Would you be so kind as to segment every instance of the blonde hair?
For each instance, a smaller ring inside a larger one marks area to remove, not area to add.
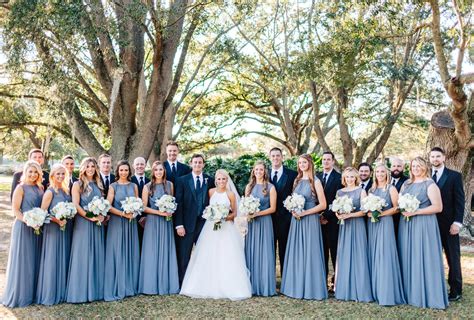
[[[386,182],[385,189],[386,190],[390,187],[390,183],[391,177],[389,168],[383,163],[377,163],[374,169],[373,176],[373,184],[371,188],[370,189],[372,192],[376,190],[379,186],[378,179],[377,181],[376,174],[376,170],[379,168],[384,168],[384,170],[386,175],[385,184]]]
[[[361,181],[358,170],[353,167],[347,167],[342,173],[341,182],[344,187],[348,186],[347,185],[346,178],[347,174],[353,172],[356,178],[355,186],[359,185]]]
[[[264,172],[263,181],[264,179],[262,191],[263,195],[266,195],[268,191],[269,178],[267,168],[265,162],[261,160],[257,160],[259,161],[256,161],[252,169],[250,176],[249,182],[246,187],[245,190],[245,195],[248,197],[257,183],[257,179],[254,173],[256,166],[261,165],[262,165],[264,169]]]
[[[60,189],[62,190],[67,194],[69,194],[69,182],[70,176],[69,178],[69,173],[65,166],[61,164],[56,164],[52,166],[50,173],[50,181],[54,183],[50,183],[50,185],[57,194],[59,190],[59,188],[56,187],[55,182],[55,175],[58,171],[63,170],[65,170],[65,177],[62,183],[61,184]]]
[[[217,180],[218,173],[219,174],[223,175],[227,179],[226,190],[228,191],[232,191],[229,186],[229,184],[230,176],[226,170],[222,169],[218,169],[215,174],[215,180]]]
[[[37,178],[34,182],[34,184],[38,186],[39,188],[43,189],[42,181],[43,179],[43,172],[40,165],[35,161],[34,160],[30,160],[25,163],[20,181],[21,184],[24,184],[27,177],[27,172],[30,167],[32,167],[36,169],[38,174]]]
[[[410,169],[410,179],[406,182],[409,184],[413,183],[413,182],[415,179],[415,177],[412,171],[413,163],[414,162],[416,162],[425,170],[424,175],[425,178],[430,178],[429,168],[428,163],[425,159],[419,156],[418,156],[413,159],[410,162],[409,171]]]
[[[87,179],[86,172],[87,167],[89,163],[93,163],[95,167],[95,171],[92,180],[95,181],[100,190],[103,191],[103,186],[101,181],[97,162],[94,158],[90,157],[86,157],[88,158],[83,159],[80,166],[79,170],[79,174],[80,192],[81,194],[85,192],[90,193],[92,190],[90,186],[89,185],[89,180]]]

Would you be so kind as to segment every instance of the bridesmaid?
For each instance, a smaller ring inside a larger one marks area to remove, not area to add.
[[[444,309],[448,307],[448,299],[444,273],[440,235],[436,215],[442,211],[442,202],[439,188],[429,176],[428,163],[422,157],[417,157],[410,163],[410,179],[405,182],[401,190],[401,195],[408,194],[415,196],[420,202],[419,209],[414,212],[403,212],[400,220],[398,244],[403,283],[407,303],[418,307]],[[404,217],[410,217],[408,222]]]
[[[108,224],[106,244],[104,294],[104,301],[110,301],[119,300],[129,296],[137,295],[140,257],[137,223],[133,218],[133,214],[122,211],[121,201],[125,200],[126,197],[138,197],[138,186],[130,181],[132,173],[130,165],[126,160],[122,160],[117,163],[116,172],[117,181],[111,184],[108,193],[107,199],[113,205],[110,210],[111,216]]]
[[[323,188],[321,183],[314,173],[314,165],[311,156],[305,154],[300,156],[298,160],[298,174],[294,183],[293,193],[302,195],[305,199],[304,211],[298,214],[292,211],[293,216],[291,222],[288,241],[285,256],[282,280],[281,293],[292,298],[321,300],[327,298],[326,273],[321,229],[319,213],[326,209],[326,201]]]
[[[71,197],[69,193],[69,175],[65,167],[61,164],[57,164],[52,167],[50,174],[50,186],[45,193],[42,201],[41,208],[47,211],[52,215],[51,222],[43,227],[43,239],[41,253],[41,258],[36,297],[36,304],[53,305],[66,301],[66,283],[67,279],[72,237],[72,220],[60,220],[56,219],[51,211],[59,202],[71,202]],[[64,225],[66,229],[63,231],[59,229]]]
[[[80,166],[79,180],[73,184],[72,193],[72,200],[78,210],[75,218],[73,231],[66,296],[66,301],[70,303],[83,303],[103,299],[104,282],[103,278],[105,269],[104,268],[105,243],[104,238],[104,227],[97,226],[97,222],[103,222],[105,217],[101,216],[92,218],[87,218],[85,208],[94,197],[102,197],[102,193],[103,187],[101,181],[97,163],[94,158],[88,157],[83,160]]]
[[[337,192],[337,197],[341,197],[346,195],[352,199],[354,211],[348,214],[340,214],[336,213],[336,217],[341,220],[344,220],[344,224],[340,225],[338,241],[338,248],[335,275],[335,298],[341,300],[351,300],[361,302],[369,302],[373,301],[369,272],[367,246],[367,235],[365,223],[365,214],[360,208],[360,200],[366,197],[366,192],[359,186],[360,182],[360,178],[358,172],[355,168],[349,167],[344,170],[342,177],[342,185],[345,187]]]
[[[378,304],[388,306],[401,304],[405,304],[402,280],[395,236],[393,222],[393,215],[397,212],[398,198],[398,193],[395,187],[390,184],[391,177],[389,169],[383,164],[378,164],[375,169],[374,174],[373,185],[368,192],[385,199],[387,206],[383,208],[379,217],[379,221],[373,223],[369,218],[367,223],[368,227],[368,241],[369,267],[371,278],[372,294],[374,299]],[[368,211],[368,217],[372,218],[372,213]]]
[[[166,179],[166,171],[163,165],[160,161],[155,161],[152,166],[152,177],[151,182],[146,185],[143,190],[142,198],[147,216],[144,232],[140,266],[138,292],[145,294],[157,294],[162,295],[175,294],[179,293],[179,281],[174,233],[174,229],[172,221],[166,221],[166,217],[172,216],[170,214],[159,211],[154,202],[164,194],[173,195],[173,184]]]
[[[245,239],[245,254],[247,266],[250,272],[250,277],[253,295],[262,296],[271,296],[276,295],[276,280],[275,257],[274,238],[272,220],[270,215],[276,211],[276,199],[277,195],[276,190],[269,180],[267,168],[263,161],[257,161],[252,170],[249,183],[246,187],[245,192],[246,196],[253,196],[260,199],[260,211],[254,214],[252,220],[248,224],[248,232]]]
[[[34,161],[28,161],[24,166],[22,177],[20,183],[14,190],[12,201],[12,210],[15,216],[15,220],[13,225],[6,276],[6,284],[2,304],[8,307],[24,307],[33,303],[35,298],[36,286],[39,268],[39,262],[42,237],[34,234],[34,229],[26,225],[23,221],[23,213],[32,209],[40,207],[43,194],[42,177],[43,174],[40,166]]]

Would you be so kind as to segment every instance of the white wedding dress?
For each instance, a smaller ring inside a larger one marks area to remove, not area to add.
[[[206,221],[193,252],[185,274],[180,294],[195,298],[229,299],[234,300],[241,300],[251,297],[251,286],[249,278],[249,273],[246,265],[244,248],[241,235],[232,222],[223,222],[221,229],[214,231],[212,222]],[[230,201],[226,193],[219,193],[215,191],[210,200],[210,204],[223,204],[230,207]]]

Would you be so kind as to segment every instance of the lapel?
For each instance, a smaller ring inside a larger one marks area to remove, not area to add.
[[[193,176],[191,173],[190,176],[188,180],[188,184],[190,188],[191,193],[195,201],[197,202],[197,196],[196,192],[195,187]]]
[[[442,175],[439,179],[437,185],[441,190],[446,182],[447,178],[449,174],[449,170],[445,167]]]
[[[282,174],[280,178],[277,183],[278,186],[281,191],[285,186],[288,179],[288,177],[285,169],[283,166]]]
[[[329,189],[334,180],[334,169],[333,169],[327,178],[327,181],[325,185],[324,186],[324,190],[325,190]],[[321,177],[322,180],[322,177],[324,174],[323,172],[323,174]]]

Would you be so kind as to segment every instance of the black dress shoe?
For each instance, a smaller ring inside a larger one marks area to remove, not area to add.
[[[462,297],[462,295],[458,294],[449,294],[448,296],[448,300],[452,302],[457,301],[459,301]]]

